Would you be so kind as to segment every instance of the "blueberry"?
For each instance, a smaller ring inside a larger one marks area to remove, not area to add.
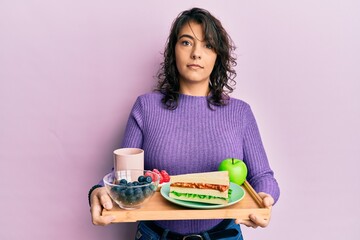
[[[141,188],[135,188],[134,191],[134,195],[138,195],[143,193],[141,192],[143,192]]]
[[[149,176],[148,175],[145,179],[146,184],[147,183],[151,183],[152,182],[152,178]]]
[[[120,192],[121,189],[120,186],[115,186],[111,188],[111,192],[115,194],[119,192]]]
[[[123,200],[126,196],[126,189],[122,189],[122,191],[121,189],[119,195]]]
[[[139,190],[134,192],[134,196],[139,200],[142,200],[144,197],[143,191],[141,189],[137,189]]]
[[[125,201],[126,202],[129,204],[134,204],[136,201],[136,197],[134,195],[130,195],[129,197],[128,195]]]
[[[127,188],[125,191],[125,195],[128,196],[132,196],[134,194],[134,190],[131,188]]]
[[[141,182],[145,182],[145,176],[142,175],[138,177],[138,182],[143,183]]]
[[[125,179],[121,179],[120,182],[120,184],[127,184],[127,180]]]
[[[136,186],[140,184],[138,181],[134,181],[132,184],[134,185],[132,186]]]
[[[143,195],[146,197],[150,196],[151,195],[153,191],[148,187],[144,187],[143,191]]]

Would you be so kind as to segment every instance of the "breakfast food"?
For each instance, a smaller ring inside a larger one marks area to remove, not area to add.
[[[137,181],[130,182],[125,179],[121,179],[118,184],[112,186],[110,191],[110,195],[112,196],[114,200],[120,201],[126,204],[134,205],[142,203],[147,197],[153,194],[156,190],[156,186],[153,181],[151,177],[144,175],[138,177]]]
[[[152,174],[156,173],[157,174],[161,177],[160,178],[159,184],[166,183],[170,181],[170,177],[168,173],[164,170],[159,171],[158,169],[154,169],[152,171],[148,171],[148,173],[144,174],[150,176],[152,177]]]
[[[154,169],[151,171],[147,171],[145,174],[145,176],[150,176],[153,180],[154,176],[154,175],[158,175],[160,177],[159,184],[157,190],[158,191],[160,191],[161,187],[169,182],[170,182],[170,176],[165,169],[160,171],[158,169]]]
[[[170,183],[170,188],[169,197],[180,200],[197,202],[213,204],[227,204],[229,201],[229,187],[230,185],[228,171],[216,171],[214,172],[194,173],[190,174],[176,175],[171,176]]]

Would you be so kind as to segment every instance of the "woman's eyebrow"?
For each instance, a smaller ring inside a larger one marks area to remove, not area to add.
[[[180,36],[179,35],[178,40],[185,37],[186,39],[186,37],[189,38],[193,40],[195,38],[193,36],[186,34],[184,34]]]

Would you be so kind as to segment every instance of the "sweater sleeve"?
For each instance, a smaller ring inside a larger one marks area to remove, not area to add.
[[[136,101],[131,111],[127,124],[123,138],[123,140],[121,146],[123,148],[127,147],[138,148],[142,148],[143,144],[143,107],[141,102],[141,98],[139,96]]]
[[[280,190],[277,182],[274,177],[274,173],[270,167],[265,150],[263,145],[258,127],[254,116],[252,112],[250,106],[245,110],[244,127],[244,140],[243,144],[244,156],[244,161],[248,168],[248,174],[247,179],[257,192],[264,192],[270,194],[274,199],[276,203],[280,195]]]

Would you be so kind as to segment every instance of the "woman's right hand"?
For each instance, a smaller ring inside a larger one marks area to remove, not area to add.
[[[115,217],[111,215],[107,216],[102,216],[102,211],[104,208],[108,210],[110,210],[113,206],[112,201],[110,197],[106,191],[105,187],[99,187],[101,188],[96,188],[91,194],[90,198],[91,208],[92,223],[95,225],[99,225],[104,226],[109,224],[116,219],[115,218]]]

